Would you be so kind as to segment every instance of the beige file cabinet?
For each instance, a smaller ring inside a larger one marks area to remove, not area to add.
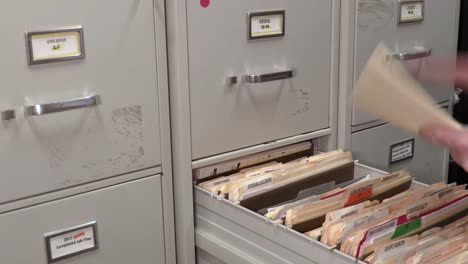
[[[56,263],[175,263],[175,252],[168,85],[167,78],[165,7],[163,0],[69,1],[8,1],[3,1],[0,9],[1,55],[0,69],[2,73],[0,89],[0,165],[2,172],[0,179],[0,263],[47,263],[45,234],[97,221],[99,249]]]
[[[323,138],[324,146],[329,147],[335,144],[334,136],[337,113],[336,108],[338,81],[339,27],[339,1],[288,1],[284,0],[262,1],[171,1],[167,2],[168,30],[168,52],[171,107],[172,143],[174,158],[173,168],[174,172],[178,263],[194,263],[196,258],[195,245],[200,249],[199,263],[288,263],[292,260],[306,260],[295,253],[291,253],[286,262],[276,253],[273,257],[261,249],[254,258],[240,256],[246,247],[235,247],[240,241],[255,248],[262,247],[269,251],[292,246],[278,245],[270,238],[259,240],[251,236],[244,237],[245,229],[233,229],[226,235],[218,230],[243,225],[254,218],[233,219],[227,224],[220,216],[228,216],[235,208],[215,199],[207,201],[207,206],[195,205],[193,196],[192,170],[219,162],[248,155],[270,149],[316,138]],[[200,213],[203,209],[214,214],[210,224],[206,225]],[[274,228],[262,220],[257,227],[267,229]],[[205,199],[203,194],[196,190],[198,199]],[[274,229],[260,232],[278,234]],[[200,232],[211,238],[206,241]],[[212,236],[222,236],[222,242]],[[302,248],[310,245],[304,240]],[[244,215],[244,211],[236,211],[239,215]],[[219,209],[215,213],[211,205]],[[192,209],[196,206],[197,217]]]
[[[235,1],[171,1],[167,2],[168,26],[169,74],[171,86],[172,144],[174,156],[174,172],[178,263],[214,263],[355,263],[355,260],[298,233],[268,221],[261,216],[193,186],[192,175],[195,169],[302,141],[313,140],[318,149],[326,151],[340,147],[349,148],[352,128],[353,104],[348,99],[354,82],[355,56],[355,22],[357,1]],[[284,36],[260,39],[249,39],[250,13],[267,12],[285,11]],[[365,168],[359,172],[375,174],[382,173],[370,168]],[[293,67],[296,71],[295,75],[289,74]],[[364,51],[358,56],[370,56]],[[307,105],[308,111],[298,111]],[[442,101],[449,97],[444,93]],[[441,47],[433,46],[434,52]],[[338,109],[339,104],[346,109]],[[407,46],[415,44],[412,40]],[[277,80],[261,81],[271,78]]]

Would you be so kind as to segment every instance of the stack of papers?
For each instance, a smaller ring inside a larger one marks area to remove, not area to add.
[[[357,210],[356,206],[351,209],[347,208],[354,205],[369,200],[373,200],[378,201],[386,199],[405,191],[411,187],[412,178],[407,171],[400,171],[387,176],[376,178],[367,178],[343,188],[338,189],[321,195],[319,200],[310,202],[289,208],[286,214],[285,221],[286,225],[300,232],[306,232],[322,226],[326,218],[327,213],[346,207],[341,213],[347,215]],[[371,205],[371,202],[366,202],[357,206],[364,208]]]
[[[333,181],[335,183],[340,183],[352,180],[354,176],[354,162],[350,153],[340,150],[330,152],[303,158],[286,163],[279,163],[273,162],[259,166],[243,170],[238,173],[232,175],[221,177],[199,184],[199,186],[213,193],[227,197],[232,202],[239,203],[245,207],[255,211],[283,202],[286,200],[297,198],[300,192],[308,188]]]
[[[458,186],[439,183],[420,189],[407,191],[388,199],[379,204],[366,202],[347,208],[328,213],[321,231],[321,242],[335,246],[339,246],[340,250],[359,259],[371,253],[376,249],[386,245],[395,240],[417,234],[440,223],[465,214],[468,207],[468,192],[465,185]]]
[[[449,264],[460,263],[466,263],[468,260],[468,216],[465,217],[451,224],[444,227],[434,227],[423,233],[405,238],[396,240],[375,249],[375,253],[366,258],[366,261],[372,264],[412,263],[416,264],[421,263],[445,263]]]

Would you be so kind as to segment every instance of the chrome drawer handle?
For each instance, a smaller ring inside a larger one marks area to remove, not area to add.
[[[431,49],[422,49],[417,51],[408,53],[398,53],[390,55],[389,55],[388,59],[394,59],[402,61],[418,59],[428,57],[431,55]]]
[[[1,119],[5,121],[12,120],[10,119],[15,119],[16,117],[15,111],[10,109],[6,110],[2,110],[1,113]]]
[[[273,81],[293,78],[295,74],[295,69],[292,69],[288,70],[279,72],[264,74],[243,75],[243,80],[248,83],[260,83]]]
[[[80,98],[45,104],[40,104],[28,106],[24,107],[26,117],[27,116],[35,116],[66,111],[76,109],[96,106],[100,104],[100,99],[99,95],[89,96]]]

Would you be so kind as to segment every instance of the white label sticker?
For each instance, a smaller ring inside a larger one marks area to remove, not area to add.
[[[75,255],[79,253],[86,252],[97,248],[96,233],[95,224],[91,224],[86,226],[82,228],[74,228],[69,232],[65,231],[60,233],[56,235],[50,235],[46,236],[48,245],[49,253],[48,251],[49,258],[49,262],[53,262],[62,259],[66,257]]]
[[[422,1],[417,1],[413,2],[409,2],[403,3],[401,4],[400,17],[400,22],[406,22],[419,21],[423,20],[423,16],[424,2]]]
[[[381,259],[383,260],[397,255],[402,252],[406,251],[410,248],[415,247],[413,246],[417,245],[418,240],[417,236],[407,238],[403,239],[391,243],[384,246],[378,247],[375,252],[375,256],[378,256],[380,260]]]
[[[62,60],[84,58],[84,51],[82,45],[83,38],[82,34],[83,32],[81,27],[77,27],[69,30],[63,30],[39,32],[27,32],[28,40],[29,63],[33,64],[56,61],[57,60]]]
[[[409,159],[413,157],[414,155],[413,150],[414,152],[414,139],[412,139],[401,143],[395,144],[390,147],[391,149],[391,153],[390,164]]]
[[[250,14],[250,39],[269,37],[273,37],[280,36],[284,35],[284,11],[280,11],[276,12],[269,12]]]
[[[397,225],[398,219],[395,219],[391,221],[381,225],[379,225],[369,230],[367,234],[366,241],[370,241],[370,243],[374,243],[374,239],[378,238],[383,235],[393,232]]]
[[[246,184],[246,189],[247,191],[253,189],[260,187],[263,187],[272,185],[272,176],[270,175],[266,175],[268,176],[263,176],[256,179]]]

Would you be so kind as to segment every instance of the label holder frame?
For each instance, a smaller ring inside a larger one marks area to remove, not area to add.
[[[275,38],[284,37],[285,35],[285,29],[286,13],[284,9],[279,9],[281,10],[260,11],[248,12],[247,14],[248,34],[248,40],[255,40],[260,39]],[[282,31],[280,34],[275,34],[259,36],[252,36],[252,18],[258,16],[267,16],[270,15],[281,15],[282,17],[282,21],[281,25]]]
[[[97,221],[92,221],[87,223],[69,228],[53,232],[47,233],[44,236],[45,241],[46,245],[47,263],[54,263],[66,259],[79,255],[92,251],[99,249],[99,241],[98,232]],[[84,249],[67,255],[55,258],[52,258],[52,253],[50,245],[50,240],[55,237],[59,236],[76,231],[82,229],[87,228],[92,226],[94,237],[94,246],[89,248]]]
[[[425,1],[423,0],[399,0],[398,7],[398,24],[404,24],[411,23],[420,22],[424,21],[425,13]],[[403,5],[406,4],[410,4],[413,3],[421,3],[422,5],[421,18],[418,18],[410,19],[402,21],[401,13]]]
[[[413,138],[406,140],[390,145],[389,154],[389,165],[393,165],[398,163],[401,162],[409,160],[413,158],[414,158],[415,143],[415,139]],[[396,146],[405,144],[411,142],[411,155],[407,157],[398,159],[393,161],[392,159],[393,149]]]
[[[36,65],[50,63],[68,61],[72,60],[85,59],[86,55],[85,53],[84,32],[82,25],[77,26],[63,27],[51,29],[38,30],[28,31],[25,32],[26,45],[26,49],[27,59],[28,65]],[[33,49],[32,44],[32,37],[38,35],[52,34],[61,33],[71,33],[73,32],[77,32],[79,36],[80,51],[80,55],[69,56],[56,58],[38,59],[34,59]]]

